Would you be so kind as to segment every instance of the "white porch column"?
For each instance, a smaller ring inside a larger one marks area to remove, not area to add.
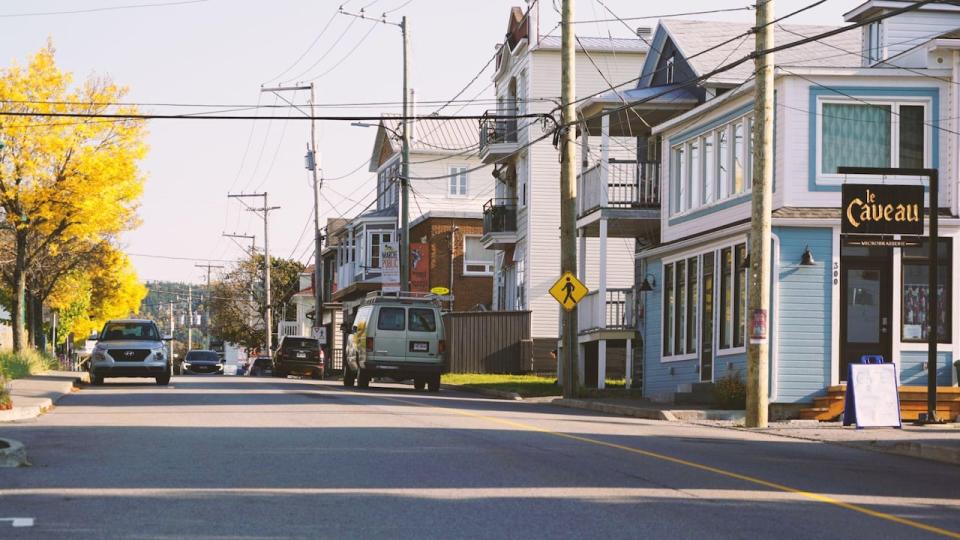
[[[625,365],[625,388],[628,389],[632,388],[633,357],[632,344],[633,339],[627,339],[626,342],[625,352],[626,356]]]
[[[578,278],[582,281],[586,282],[586,235],[583,229],[578,230],[579,238],[578,271]]]
[[[605,389],[606,367],[606,340],[600,340],[598,343],[598,374],[597,389]]]
[[[585,173],[589,166],[589,133],[585,128],[581,133],[581,141],[580,158],[581,162],[580,173],[577,179],[577,195],[576,199],[577,211],[576,213],[578,217],[583,213],[583,199],[582,195],[585,185]]]
[[[606,328],[606,286],[607,242],[608,222],[607,218],[601,217],[599,224],[599,254],[598,277],[599,279],[597,296],[597,320],[600,328]]]
[[[600,165],[601,208],[605,208],[608,204],[609,178],[609,148],[610,144],[609,137],[609,127],[610,115],[604,115],[601,120],[601,167]]]

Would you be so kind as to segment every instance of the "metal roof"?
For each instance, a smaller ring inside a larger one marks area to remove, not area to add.
[[[699,21],[682,19],[667,19],[660,22],[697,75],[706,74],[725,64],[743,57],[754,51],[755,43],[752,34],[724,45],[717,45],[736,36],[747,33],[755,25],[744,22]],[[853,30],[775,53],[776,65],[798,67],[862,67],[861,32]],[[774,36],[775,44],[782,45],[837,28],[831,26],[779,25],[775,26]],[[754,65],[751,60],[730,70],[710,78],[708,82],[738,84],[753,75]]]
[[[580,43],[575,43],[577,50],[583,50],[601,52],[618,52],[645,53],[649,51],[649,46],[646,41],[636,38],[621,38],[599,37],[577,36]],[[554,35],[542,37],[536,47],[538,49],[560,50],[561,46],[561,37]]]

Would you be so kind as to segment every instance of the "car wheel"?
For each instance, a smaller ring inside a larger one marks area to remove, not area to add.
[[[441,379],[439,374],[430,377],[428,381],[428,390],[431,392],[439,392],[440,386],[440,379]]]
[[[323,374],[321,370],[314,370],[311,374],[311,378],[314,380],[322,380],[323,378]]]
[[[170,381],[170,377],[171,378],[169,373],[165,374],[166,375],[156,377],[156,384],[163,386],[168,385]]]
[[[366,371],[360,368],[357,378],[357,386],[360,388],[369,388],[370,377],[369,373],[365,372]]]
[[[349,366],[346,362],[344,362],[343,385],[346,387],[353,387],[355,383],[356,376]]]
[[[414,386],[415,390],[420,391],[424,390],[425,386],[425,380],[421,377],[415,377],[414,380]]]

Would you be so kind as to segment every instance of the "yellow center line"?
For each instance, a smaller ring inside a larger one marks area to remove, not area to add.
[[[431,404],[425,404],[398,398],[347,391],[353,395],[370,397],[419,407],[434,408],[455,413],[462,416],[474,418],[527,431],[540,433],[619,450],[692,468],[785,492],[799,495],[808,499],[910,527],[946,537],[960,540],[960,533],[872,509],[859,505],[845,502],[830,496],[795,488],[755,477],[659,453],[601,440],[583,436],[555,431],[528,424],[485,415],[459,409]]]

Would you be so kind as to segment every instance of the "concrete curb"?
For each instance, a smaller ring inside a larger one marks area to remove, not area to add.
[[[74,391],[85,378],[85,373],[47,372],[38,375],[10,381],[9,386],[13,406],[10,410],[0,411],[0,423],[32,419],[53,408],[54,404],[64,396]]]
[[[716,410],[705,410],[665,409],[614,404],[580,399],[569,399],[559,398],[551,401],[550,403],[558,406],[585,410],[590,410],[609,414],[639,418],[677,422],[686,422],[702,420],[715,420],[738,421],[744,418],[744,411]]]
[[[482,395],[484,396],[507,400],[521,401],[525,398],[514,392],[507,392],[491,389],[469,387],[465,386],[448,384],[441,384],[441,389],[453,390]]]
[[[27,459],[26,447],[18,441],[10,439],[0,438],[0,442],[5,443],[4,447],[0,448],[0,468],[13,467],[29,466]]]

